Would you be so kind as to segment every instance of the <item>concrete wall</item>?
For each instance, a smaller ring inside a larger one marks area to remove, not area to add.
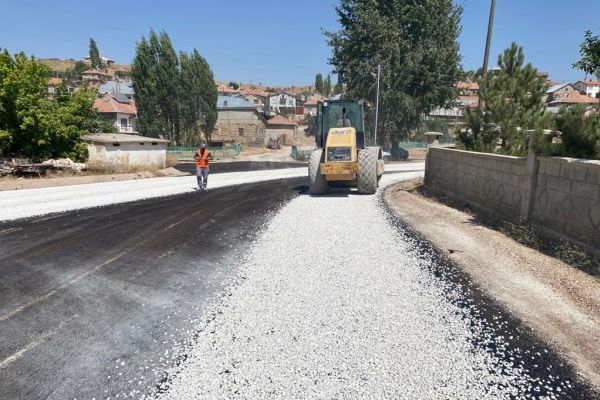
[[[535,221],[551,229],[581,242],[588,243],[600,248],[600,161],[561,158],[539,157],[539,164],[532,216]]]
[[[550,157],[537,157],[533,155],[528,158],[462,151],[453,149],[431,147],[428,152],[425,175],[425,185],[442,191],[477,208],[509,218],[530,218],[550,233],[576,241],[600,249],[600,161],[591,161]]]
[[[92,167],[112,170],[120,172],[124,172],[132,170],[152,170],[166,168],[166,144],[160,143],[153,145],[149,142],[142,145],[139,143],[121,143],[117,147],[113,143],[99,144],[88,144],[88,152],[89,154],[87,164]]]
[[[269,138],[274,137],[272,138],[281,137],[283,145],[292,145],[297,137],[297,130],[298,130],[297,126],[281,126],[277,125],[275,126],[267,126],[266,132],[265,143],[268,142]]]

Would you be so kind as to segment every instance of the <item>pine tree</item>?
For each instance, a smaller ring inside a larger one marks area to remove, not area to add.
[[[526,139],[523,131],[533,129],[541,130],[545,124],[550,122],[545,114],[545,107],[542,99],[546,89],[545,80],[538,76],[538,71],[530,64],[524,65],[525,58],[523,48],[514,43],[498,57],[499,71],[489,71],[481,82],[481,98],[483,102],[483,110],[472,111],[467,109],[467,121],[472,131],[472,137],[463,134],[459,137],[465,148],[481,151],[498,152],[515,155],[523,155],[527,153]]]
[[[325,96],[330,96],[331,94],[332,86],[331,81],[331,77],[329,73],[327,76],[327,77],[324,82],[324,87],[323,91]]]
[[[324,86],[323,77],[321,73],[318,73],[315,78],[315,91],[318,93],[323,94],[324,88]]]
[[[102,62],[98,48],[96,43],[94,39],[90,37],[89,46],[89,55],[91,62],[91,66],[94,68],[101,68],[102,66]]]

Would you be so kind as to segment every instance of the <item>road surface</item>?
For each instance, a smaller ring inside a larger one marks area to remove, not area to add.
[[[5,211],[0,228],[0,399],[134,398],[156,395],[172,398],[321,398],[358,397],[425,398],[534,398],[584,398],[589,395],[554,354],[526,334],[525,330],[482,295],[456,270],[386,211],[379,196],[360,196],[346,189],[338,189],[326,197],[307,196],[304,178],[291,170],[225,173],[212,177],[215,189],[202,193],[192,192],[193,176],[131,182],[135,189],[116,183],[64,188],[62,194],[46,188],[20,192],[22,197],[36,201]],[[422,175],[422,163],[391,166],[382,183]],[[73,196],[92,193],[84,203]]]

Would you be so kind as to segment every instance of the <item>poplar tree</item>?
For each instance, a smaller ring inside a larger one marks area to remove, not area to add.
[[[323,77],[321,73],[318,73],[315,78],[315,91],[318,93],[323,94],[324,86]]]
[[[91,62],[91,66],[95,68],[101,68],[102,66],[102,62],[98,48],[96,43],[94,39],[90,37],[89,46],[89,55]]]
[[[323,88],[324,93],[322,93],[326,96],[330,96],[331,94],[332,86],[331,81],[331,77],[328,73],[327,77],[324,82],[324,90]]]
[[[217,119],[217,113],[216,106],[218,94],[217,89],[214,83],[214,77],[209,65],[196,49],[189,55],[183,52],[179,54],[180,65],[180,74],[179,78],[180,94],[180,114],[181,128],[184,140],[188,144],[198,144],[200,137],[200,132],[204,132],[209,141]]]
[[[209,138],[217,119],[217,93],[212,70],[204,58],[194,49],[191,55],[183,53],[177,55],[167,34],[163,31],[159,34],[152,30],[147,38],[143,37],[137,45],[131,73],[138,115],[138,129],[147,136],[162,137],[168,140],[174,145],[199,143],[201,131]]]

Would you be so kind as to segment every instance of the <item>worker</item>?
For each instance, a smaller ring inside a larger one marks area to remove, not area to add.
[[[209,161],[214,159],[211,154],[206,147],[205,144],[201,144],[199,149],[196,153],[194,157],[196,161],[196,173],[198,185],[198,190],[205,190],[207,186],[207,182],[209,170]]]
[[[351,123],[346,114],[346,110],[344,107],[342,111],[342,116],[337,122],[337,127],[340,128],[347,127],[351,127]]]

